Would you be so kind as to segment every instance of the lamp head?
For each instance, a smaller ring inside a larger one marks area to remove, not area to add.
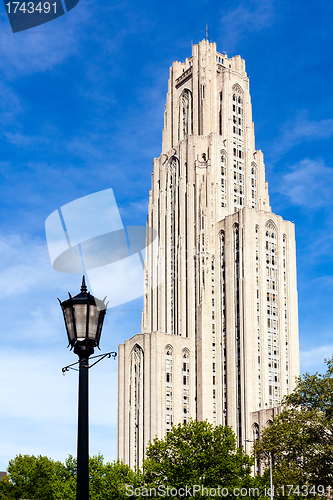
[[[87,287],[85,281],[85,276],[83,276],[81,288],[81,292],[73,298],[69,292],[69,299],[62,302],[58,299],[60,303],[63,312],[68,338],[69,344],[80,357],[84,355],[89,357],[94,352],[94,348],[99,346],[101,334],[106,308],[105,299],[102,301],[96,298],[87,291]]]

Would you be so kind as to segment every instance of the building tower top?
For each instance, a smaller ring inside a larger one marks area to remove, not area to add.
[[[222,104],[222,100],[226,101],[227,94],[232,94],[233,85],[237,84],[246,97],[246,101],[250,102],[249,87],[249,81],[245,69],[245,61],[239,56],[228,58],[227,54],[217,52],[215,43],[206,39],[192,46],[192,56],[183,62],[174,62],[170,69],[170,73],[164,123],[162,153],[166,153],[176,146],[184,137],[189,135],[206,136],[212,133],[221,134],[221,125],[218,111]],[[183,111],[187,113],[187,117],[182,116]],[[184,121],[183,126],[179,123]]]

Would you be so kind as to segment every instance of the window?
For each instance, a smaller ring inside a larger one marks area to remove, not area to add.
[[[273,365],[274,369],[278,369],[279,352],[276,345],[279,338],[278,321],[274,318],[278,317],[278,292],[277,283],[275,279],[276,272],[275,267],[277,260],[277,234],[275,224],[271,221],[267,221],[266,226],[266,239],[265,243],[266,251],[266,265],[267,285],[267,289],[273,291],[274,293],[267,292],[267,313],[268,347],[268,355],[271,356],[271,336],[274,335],[274,345],[273,354],[274,358]],[[279,400],[280,390],[278,372],[274,376],[274,380],[277,384],[274,394],[274,404],[279,404]],[[271,361],[268,366],[271,366]],[[273,317],[271,320],[269,316]]]
[[[236,212],[244,207],[244,192],[242,188],[243,183],[244,161],[244,146],[243,129],[242,106],[243,100],[242,96],[243,92],[239,85],[235,84],[233,87],[233,135],[234,140],[233,143],[233,155],[235,159],[234,166],[234,190],[233,188],[234,196],[233,200],[234,208],[234,212]]]
[[[259,437],[259,426],[257,423],[253,425],[253,441],[257,440]]]
[[[189,351],[186,349],[184,349],[183,352],[182,370],[183,376],[183,421],[184,423],[188,422],[190,410],[189,391],[188,386],[189,388]]]
[[[223,349],[221,355],[222,353],[222,374],[224,386],[224,390],[226,390],[226,346],[225,342],[226,330],[226,318],[225,295],[225,236],[224,231],[219,232],[220,252],[220,291],[221,289],[220,298],[221,324],[222,341],[222,345]],[[225,401],[222,401],[222,409],[225,419],[226,415]]]
[[[142,349],[137,343],[131,352],[130,371],[130,399],[129,404],[134,417],[134,430],[133,439],[134,459],[134,463],[137,467],[139,466],[140,454],[139,446],[140,440],[140,427],[142,416],[140,403],[143,397],[143,382],[144,360],[144,354]]]
[[[169,432],[171,429],[173,417],[172,406],[172,383],[173,361],[173,350],[170,345],[165,348],[165,359],[166,381],[165,394],[166,402],[165,400],[166,423],[166,432]]]
[[[257,204],[257,167],[255,163],[253,162],[251,165],[251,206],[252,208],[256,208]]]
[[[234,294],[235,312],[234,310],[235,318],[235,328],[234,332],[235,338],[238,346],[237,351],[237,365],[238,369],[237,374],[237,383],[236,396],[238,400],[238,423],[241,427],[242,419],[242,415],[241,408],[242,410],[241,395],[241,387],[240,352],[240,348],[239,344],[240,338],[240,311],[239,307],[240,299],[240,280],[239,273],[240,275],[239,265],[240,267],[239,258],[239,228],[236,223],[233,228],[233,253],[234,261],[233,265],[234,283]]]
[[[179,99],[179,140],[182,140],[189,135],[193,133],[192,130],[193,126],[192,109],[192,92],[188,89],[184,89]]]

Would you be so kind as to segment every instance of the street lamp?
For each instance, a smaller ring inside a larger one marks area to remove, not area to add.
[[[85,277],[83,275],[81,290],[79,294],[73,297],[69,293],[69,299],[63,302],[59,301],[63,312],[68,338],[69,344],[74,351],[79,357],[79,361],[62,369],[64,374],[75,365],[79,363],[78,428],[77,451],[77,500],[89,500],[89,428],[88,387],[88,369],[107,356],[110,357],[115,357],[117,353],[109,353],[93,357],[100,359],[89,366],[89,358],[94,352],[94,348],[99,347],[100,337],[107,306],[105,303],[105,298],[101,301],[90,294],[87,290],[85,282]]]
[[[273,500],[273,489],[272,472],[272,456],[271,452],[268,452],[269,457],[270,475],[270,496],[271,500]],[[252,443],[256,442],[254,440],[246,439],[243,441]],[[266,452],[259,443],[258,443],[264,452],[265,454]]]

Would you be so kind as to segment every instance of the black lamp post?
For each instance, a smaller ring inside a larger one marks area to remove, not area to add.
[[[79,387],[78,410],[78,429],[77,452],[77,500],[89,500],[89,422],[88,417],[89,413],[88,404],[88,380],[89,358],[94,352],[94,348],[99,346],[102,328],[107,305],[102,301],[92,296],[87,290],[85,282],[85,277],[83,276],[81,292],[73,298],[69,293],[69,299],[63,302],[59,301],[63,312],[69,343],[79,357]],[[71,366],[63,368],[63,372],[68,371]],[[101,355],[104,357],[111,354]]]

